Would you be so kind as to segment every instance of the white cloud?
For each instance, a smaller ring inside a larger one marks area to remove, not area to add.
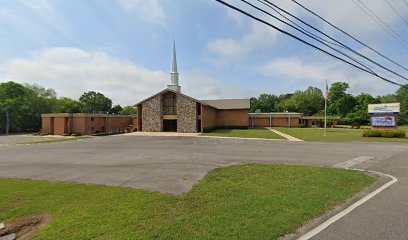
[[[116,103],[127,104],[133,104],[147,96],[161,89],[166,81],[167,77],[166,73],[159,71],[154,71],[143,68],[129,61],[112,57],[103,52],[88,52],[74,48],[50,48],[32,55],[30,58],[19,58],[0,64],[0,78],[23,83],[37,83],[44,86],[53,88],[62,96],[72,97],[77,99],[83,92],[92,90],[99,91],[112,98]]]
[[[230,37],[228,36],[210,40],[208,47],[209,51],[214,54],[216,58],[220,58],[231,62],[244,60],[248,55],[265,47],[273,47],[279,39],[282,34],[271,28],[242,15],[239,13],[232,14],[230,9],[225,7],[227,17],[232,20],[232,27],[241,29],[243,24],[247,24],[246,29],[240,37]],[[372,45],[376,45],[379,38],[388,36],[379,26],[356,5],[351,1],[338,1],[316,0],[312,1],[298,0],[304,5],[343,29],[359,38],[363,39]],[[274,2],[279,6],[304,20],[329,33],[333,34],[336,31],[320,21],[317,25],[316,18],[290,1],[282,0]],[[382,0],[371,0],[365,2],[385,23],[391,26],[398,24],[401,20],[397,14]],[[248,11],[252,14],[268,21],[287,30],[289,27],[282,25],[265,14],[261,13],[246,5],[236,0],[229,0],[228,2]],[[404,5],[403,0],[391,1],[404,17],[408,16],[408,8]],[[263,5],[253,3],[272,13],[272,11]],[[334,36],[338,37],[340,33],[336,32]]]
[[[331,83],[336,82],[347,82],[350,86],[350,92],[356,94],[363,92],[367,92],[376,95],[383,95],[387,93],[393,93],[398,87],[385,82],[379,79],[344,65],[335,63],[333,61],[317,62],[304,61],[299,58],[281,58],[269,62],[262,66],[258,71],[262,74],[269,77],[290,79],[284,83],[294,86],[309,84],[315,86],[320,86],[324,87],[326,79]]]
[[[149,1],[141,0],[119,0],[121,7],[127,11],[137,14],[140,19],[154,24],[160,25],[164,24],[165,18],[164,8],[163,7],[159,0],[147,0]]]
[[[92,90],[101,92],[112,99],[114,103],[123,105],[134,104],[143,99],[165,88],[170,80],[170,74],[163,71],[158,71],[152,70],[139,66],[132,62],[124,59],[120,59],[109,55],[101,51],[88,52],[77,48],[50,48],[36,53],[29,57],[25,58],[16,58],[0,64],[0,79],[7,81],[13,81],[32,84],[37,83],[45,87],[50,87],[56,90],[59,96],[65,96],[77,99],[83,92]],[[183,91],[193,97],[199,98],[238,97],[244,95],[239,89],[225,85],[199,71],[194,71],[185,75],[181,74],[181,83]],[[238,96],[233,93],[242,94]]]
[[[249,98],[258,94],[256,92],[234,86],[227,85],[220,82],[205,72],[200,70],[194,70],[190,72],[185,74],[185,77],[181,76],[180,85],[182,85],[182,89],[183,93],[198,99],[208,99],[231,98]]]

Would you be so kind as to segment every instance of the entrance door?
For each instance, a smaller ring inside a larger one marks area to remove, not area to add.
[[[177,120],[163,120],[163,131],[166,132],[177,132]]]

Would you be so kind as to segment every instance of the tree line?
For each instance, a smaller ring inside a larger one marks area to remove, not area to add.
[[[38,131],[41,127],[41,114],[46,113],[99,113],[122,114],[127,115],[136,114],[136,109],[132,106],[127,106],[123,107],[119,105],[113,105],[112,100],[101,93],[93,91],[86,92],[77,100],[65,97],[58,98],[56,92],[50,88],[45,88],[36,84],[32,85],[26,84],[21,84],[13,82],[0,83],[0,133],[6,133],[8,127],[10,133],[15,132],[27,132]]]
[[[127,106],[113,105],[112,100],[101,93],[93,91],[86,92],[77,100],[65,97],[58,98],[56,92],[50,88],[45,88],[37,84],[31,85],[12,82],[0,83],[0,134],[6,132],[8,122],[10,132],[17,132],[38,131],[41,127],[41,114],[46,113],[98,113],[123,114],[127,115],[136,114],[136,109],[132,106]],[[393,94],[375,97],[367,93],[362,93],[358,95],[353,95],[347,92],[349,85],[344,82],[336,82],[331,85],[328,100],[328,115],[332,115],[341,116],[341,124],[348,124],[356,123],[363,125],[370,123],[367,114],[367,104],[401,102],[401,123],[408,121],[408,85],[400,88]],[[265,93],[256,98],[251,98],[251,112],[255,112],[258,108],[263,112],[285,112],[285,111],[302,113],[306,116],[320,115],[324,115],[324,93],[318,88],[311,86],[304,91],[298,90],[291,94],[274,95]]]
[[[356,123],[362,125],[369,124],[370,120],[367,114],[367,108],[368,104],[400,102],[401,106],[400,124],[405,123],[408,119],[408,85],[400,88],[393,94],[375,97],[367,93],[362,93],[357,95],[353,95],[347,92],[349,88],[349,84],[344,82],[334,82],[329,89],[328,104],[327,111],[329,115],[341,116],[340,124],[351,124]],[[251,98],[251,112],[255,112],[259,109],[262,112],[297,112],[302,113],[306,116],[320,115],[324,115],[324,111],[325,97],[323,92],[318,88],[310,86],[304,91],[299,90],[291,94],[283,94],[278,96],[271,94],[262,94],[257,98]]]

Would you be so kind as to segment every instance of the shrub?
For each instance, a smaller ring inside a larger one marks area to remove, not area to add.
[[[363,133],[363,137],[376,137],[393,138],[402,138],[406,137],[406,135],[405,131],[401,130],[381,130],[372,129],[368,130],[365,130]]]
[[[363,137],[381,137],[381,130],[376,130],[370,129],[372,130],[365,130],[363,133]]]
[[[304,124],[300,124],[299,123],[298,128],[306,128],[306,125]]]
[[[72,133],[71,136],[81,136],[81,134],[79,133]]]
[[[213,127],[207,127],[203,129],[204,134],[205,133],[209,133],[217,129],[217,127],[215,126],[211,126]]]

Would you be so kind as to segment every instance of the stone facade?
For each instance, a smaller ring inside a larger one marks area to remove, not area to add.
[[[177,97],[177,116],[178,114],[177,123],[177,132],[184,133],[193,133],[197,132],[197,110],[196,101],[194,101],[188,98],[178,94]]]
[[[161,95],[158,95],[153,98],[148,100],[142,104],[142,131],[147,132],[161,132],[163,128],[162,123],[162,118]]]

